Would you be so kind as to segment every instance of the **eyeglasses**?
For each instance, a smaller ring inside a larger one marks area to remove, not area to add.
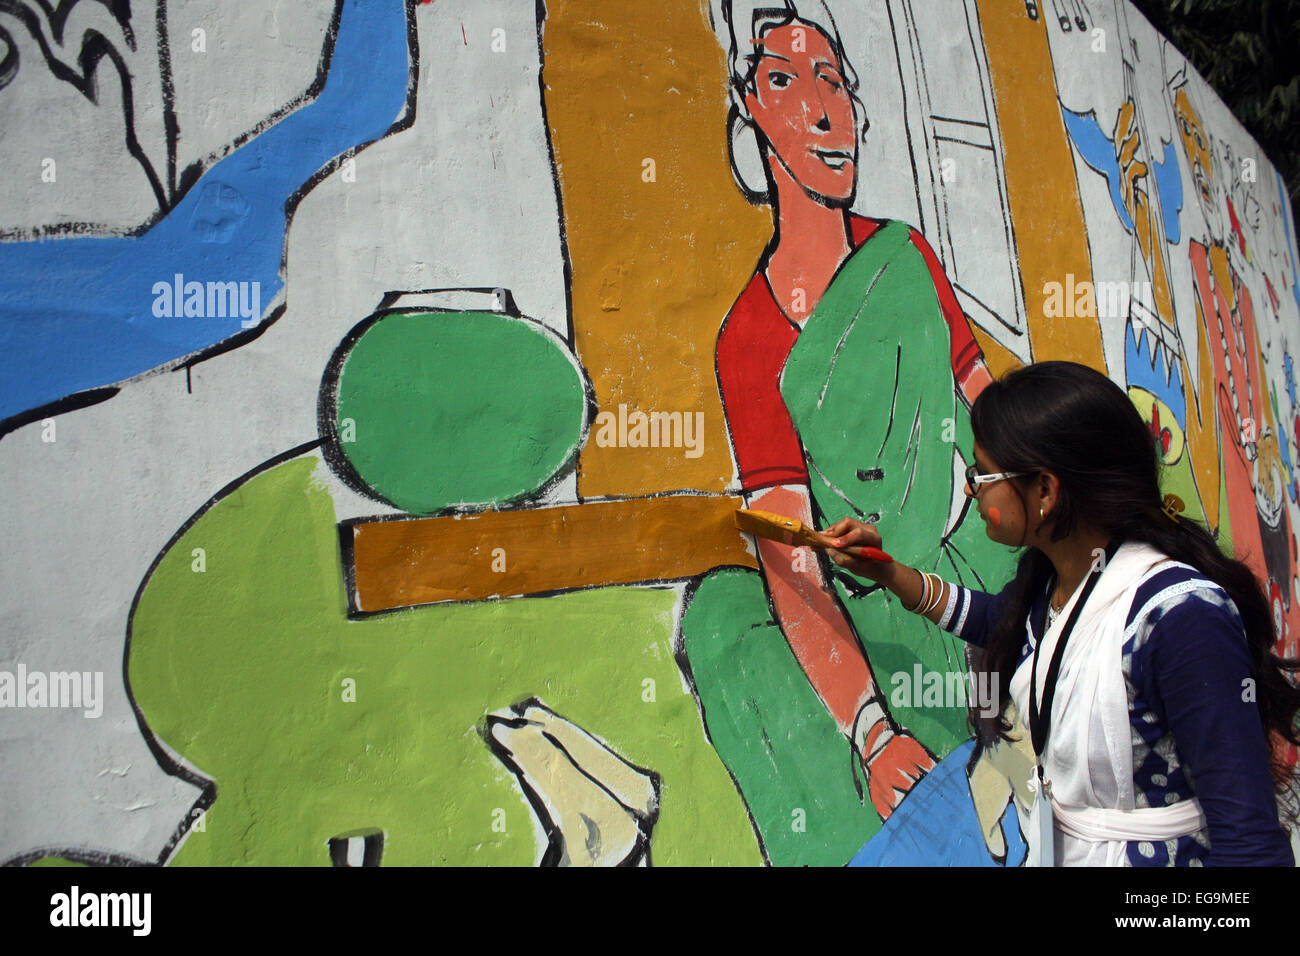
[[[1033,472],[1023,472],[988,474],[980,474],[976,465],[972,464],[965,471],[966,481],[973,493],[977,493],[981,484],[988,484],[1005,479],[1033,474]]]

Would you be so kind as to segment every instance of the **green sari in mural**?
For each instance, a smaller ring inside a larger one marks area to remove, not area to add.
[[[965,457],[973,446],[967,409],[956,399],[948,330],[929,269],[904,223],[890,221],[848,258],[799,335],[782,371],[781,392],[806,452],[816,524],[821,528],[847,515],[877,525],[885,547],[897,560],[980,590],[999,590],[1014,572],[1015,553],[989,540],[981,523],[967,515],[952,534],[944,538],[955,488],[954,447]],[[682,619],[682,637],[711,739],[741,789],[772,863],[843,864],[882,826],[865,792],[856,755],[808,683],[770,610],[760,573],[728,567],[703,578]],[[925,677],[966,673],[965,647],[960,640],[905,609],[893,594],[831,565],[836,592],[852,621],[894,719],[940,759],[968,737],[964,682]]]

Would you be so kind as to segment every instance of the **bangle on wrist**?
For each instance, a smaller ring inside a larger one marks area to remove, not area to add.
[[[904,605],[905,609],[913,613],[919,613],[921,608],[927,603],[930,597],[930,581],[928,577],[924,572],[917,569],[922,579],[922,591],[919,601],[913,606],[909,607]]]
[[[925,614],[933,599],[934,593],[934,577],[927,572],[922,572],[927,582],[926,593],[926,599],[922,602],[917,611],[918,614]]]
[[[927,615],[933,612],[942,602],[944,594],[944,582],[936,575],[930,575],[932,582],[932,589],[933,593],[931,603],[920,613]]]

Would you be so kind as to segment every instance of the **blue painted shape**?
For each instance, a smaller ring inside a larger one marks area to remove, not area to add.
[[[201,188],[201,193],[189,217],[189,228],[200,242],[215,243],[228,243],[234,239],[243,222],[247,219],[251,209],[250,203],[234,187],[217,182],[204,180],[197,188]]]
[[[1123,203],[1121,175],[1113,141],[1102,131],[1094,114],[1078,114],[1061,106],[1062,114],[1068,133],[1077,150],[1087,165],[1106,179],[1114,208],[1125,229],[1132,232],[1134,225]],[[1174,144],[1164,145],[1162,161],[1149,163],[1160,199],[1162,216],[1167,242],[1177,245],[1181,234],[1179,217],[1183,200],[1183,189]]]
[[[1067,131],[1076,149],[1087,165],[1107,179],[1112,202],[1118,215],[1126,230],[1133,231],[1134,225],[1124,205],[1121,189],[1121,178],[1114,144],[1106,137],[1093,114],[1078,114],[1062,106],[1061,110]]]
[[[1153,172],[1159,194],[1166,241],[1172,244],[1177,244],[1181,238],[1180,217],[1183,199],[1183,185],[1174,147],[1171,143],[1165,145],[1163,162],[1152,162]]]
[[[1185,432],[1187,425],[1187,406],[1185,389],[1180,368],[1167,369],[1162,349],[1153,357],[1151,343],[1153,336],[1131,322],[1126,325],[1125,342],[1125,372],[1127,385],[1141,387],[1152,393],[1171,409],[1181,429]]]
[[[855,855],[849,866],[954,866],[995,867],[999,865],[990,855],[984,842],[970,793],[965,769],[975,745],[972,739],[956,748],[913,788],[877,834]],[[1001,827],[1008,849],[1006,866],[1020,866],[1027,855],[1027,847],[1020,832],[1017,815],[1010,805],[1003,816]]]
[[[118,382],[218,344],[241,331],[241,317],[161,317],[154,315],[155,283],[172,283],[178,273],[188,282],[257,282],[262,310],[270,304],[283,286],[280,269],[286,226],[285,202],[322,167],[341,154],[384,136],[405,109],[409,76],[406,15],[403,0],[345,0],[327,80],[319,96],[279,121],[210,168],[175,208],[143,235],[129,238],[63,238],[0,244],[0,420],[80,391]]]

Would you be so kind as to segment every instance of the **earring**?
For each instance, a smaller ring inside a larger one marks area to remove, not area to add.
[[[1044,508],[1040,506],[1040,519],[1041,521],[1044,517]]]

